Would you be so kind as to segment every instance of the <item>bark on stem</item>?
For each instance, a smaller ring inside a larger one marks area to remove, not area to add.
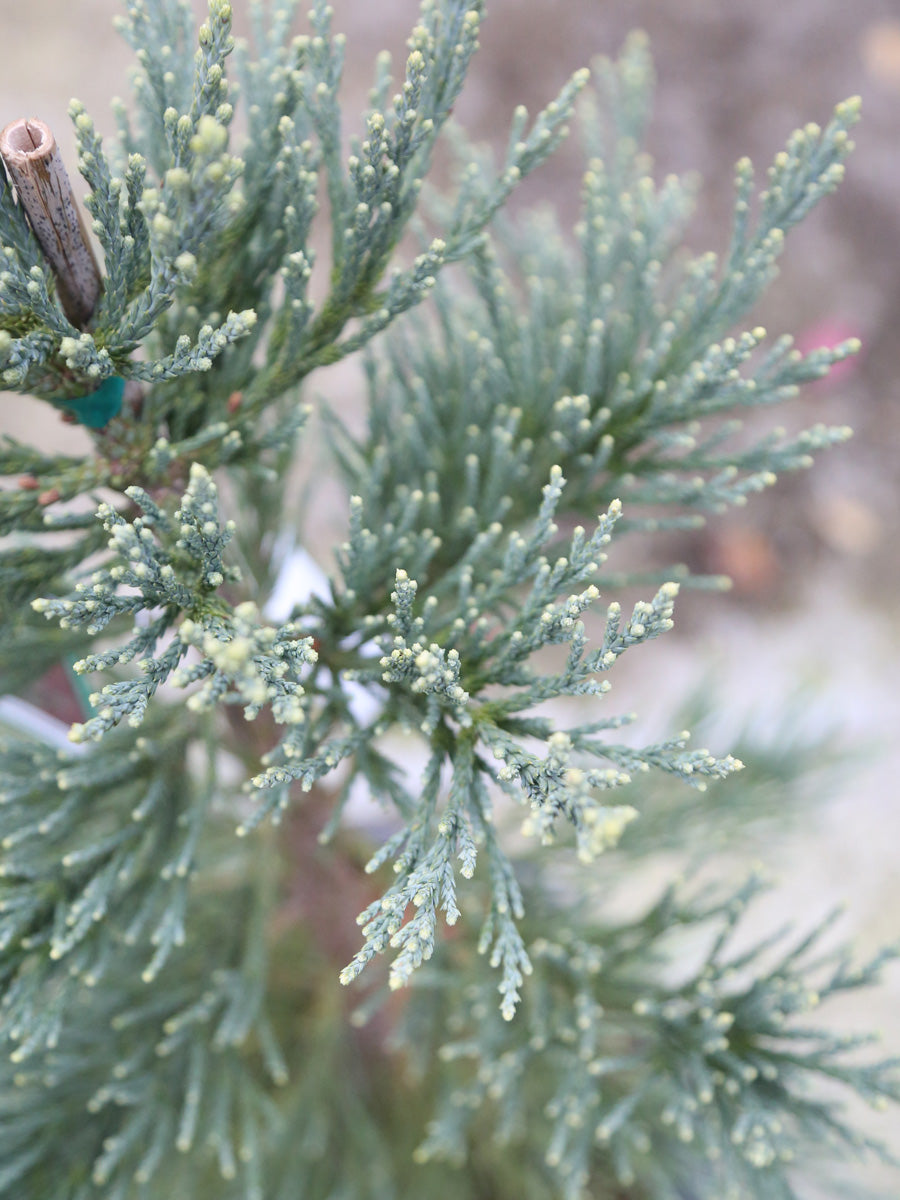
[[[32,117],[11,122],[0,133],[0,153],[26,216],[56,279],[60,302],[70,322],[78,328],[86,327],[101,293],[101,278],[64,165],[52,132],[46,124]]]

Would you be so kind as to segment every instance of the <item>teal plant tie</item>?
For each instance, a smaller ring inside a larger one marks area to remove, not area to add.
[[[125,383],[124,379],[112,375],[104,381],[97,390],[85,396],[73,398],[56,399],[52,402],[72,413],[79,423],[93,429],[101,429],[121,411]]]
[[[94,707],[90,700],[90,689],[84,677],[75,671],[74,666],[76,655],[72,654],[65,657],[63,661],[63,668],[68,681],[74,695],[83,719],[88,720],[94,713]]]

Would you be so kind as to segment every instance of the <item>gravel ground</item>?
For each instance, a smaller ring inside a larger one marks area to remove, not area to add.
[[[850,782],[816,814],[816,834],[792,833],[771,854],[785,884],[776,905],[810,919],[839,896],[849,903],[847,927],[865,950],[900,934],[895,848],[900,844],[898,651],[900,392],[898,318],[900,306],[900,13],[894,0],[677,0],[490,0],[481,54],[457,114],[477,138],[502,143],[509,114],[517,102],[536,110],[593,53],[615,53],[628,29],[639,25],[649,32],[659,74],[659,104],[651,142],[660,172],[696,170],[706,179],[691,237],[697,248],[721,248],[727,236],[732,162],[745,152],[763,167],[793,128],[812,119],[824,123],[835,102],[857,92],[864,97],[864,118],[846,183],[790,240],[781,279],[757,316],[775,332],[787,327],[810,341],[854,333],[864,340],[859,363],[835,385],[819,385],[795,404],[791,421],[851,423],[857,432],[852,444],[832,453],[809,475],[786,480],[739,517],[718,523],[698,549],[679,548],[697,567],[731,572],[737,584],[730,596],[682,598],[677,631],[640,655],[621,693],[624,705],[644,712],[661,727],[682,689],[710,678],[741,719],[770,723],[805,684],[802,719],[813,730],[833,729],[842,744],[860,751],[861,765]],[[74,161],[65,110],[70,94],[84,101],[104,132],[112,132],[107,98],[126,92],[128,51],[111,30],[115,1],[0,0],[0,124],[23,115],[39,116],[53,127],[68,162]],[[348,31],[348,92],[352,104],[365,96],[375,44],[401,53],[416,0],[334,0],[337,27]],[[5,394],[0,400],[0,430],[23,433],[72,445],[73,431],[42,407]],[[573,149],[563,149],[553,168],[528,184],[527,199],[550,199],[570,218],[577,204],[579,164]],[[868,1002],[862,1021],[884,1025],[888,1041],[899,1050],[900,971],[889,986]],[[900,1194],[896,1173],[883,1180],[890,1195]]]

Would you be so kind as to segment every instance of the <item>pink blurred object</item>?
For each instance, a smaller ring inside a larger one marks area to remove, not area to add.
[[[839,320],[825,319],[810,326],[795,338],[795,349],[806,355],[819,348],[832,349],[848,339],[858,337],[858,330]],[[856,371],[863,351],[852,355],[833,365],[827,375],[814,382],[820,386],[833,386],[842,382]]]

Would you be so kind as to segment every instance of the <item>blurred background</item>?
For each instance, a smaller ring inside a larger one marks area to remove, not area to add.
[[[836,101],[859,92],[864,110],[845,184],[789,237],[780,278],[754,318],[774,334],[791,331],[804,349],[856,334],[864,346],[858,359],[812,387],[770,421],[796,428],[822,421],[853,426],[855,439],[820,459],[812,472],[783,479],[773,490],[674,550],[696,570],[730,574],[735,585],[728,595],[682,594],[674,633],[643,651],[617,686],[623,706],[641,713],[643,733],[668,731],[679,695],[707,686],[725,715],[714,751],[727,752],[729,730],[774,734],[785,721],[805,733],[822,734],[853,755],[852,767],[812,812],[765,855],[781,884],[771,904],[806,924],[842,898],[849,908],[842,927],[864,952],[900,936],[900,554],[900,333],[900,10],[896,0],[677,0],[489,0],[480,53],[456,115],[475,139],[504,146],[511,111],[520,102],[535,110],[552,97],[569,74],[598,54],[615,54],[629,28],[642,27],[649,33],[660,83],[650,144],[660,173],[694,171],[704,180],[690,237],[694,250],[721,249],[727,244],[733,162],[748,153],[761,173],[793,129],[811,120],[825,124]],[[112,30],[117,0],[0,0],[0,125],[21,116],[37,116],[52,126],[71,171],[76,164],[65,106],[72,95],[83,101],[104,134],[112,134],[111,95],[126,96],[130,51]],[[366,99],[376,50],[390,48],[399,64],[417,0],[334,0],[335,28],[347,32],[347,126]],[[581,157],[571,143],[523,188],[516,203],[551,202],[569,222],[577,210]],[[46,406],[1,394],[0,430],[71,448],[81,435]],[[900,1051],[900,969],[870,1002],[863,1022],[883,1026],[892,1050]],[[237,32],[246,27],[246,4],[234,0]],[[353,374],[336,374],[337,388],[353,387]],[[313,388],[331,393],[332,379],[314,378]]]

